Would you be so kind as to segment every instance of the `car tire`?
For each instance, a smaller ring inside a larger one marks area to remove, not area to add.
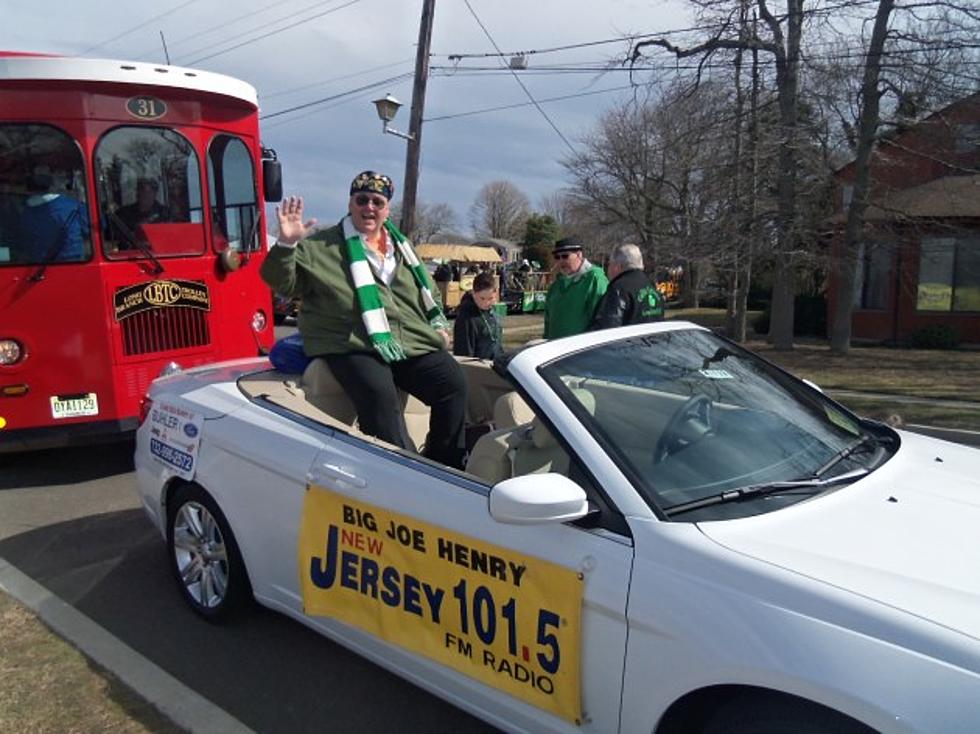
[[[818,704],[788,696],[787,695],[740,697],[725,704],[711,717],[701,734],[874,734],[874,730],[857,721]]]
[[[185,484],[176,489],[168,504],[167,523],[167,545],[171,568],[184,599],[197,614],[210,621],[222,620],[241,610],[249,604],[252,598],[252,592],[245,566],[229,524],[214,499],[201,486],[194,484]]]

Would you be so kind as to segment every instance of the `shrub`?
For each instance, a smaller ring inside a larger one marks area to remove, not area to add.
[[[934,324],[923,327],[912,333],[909,339],[909,344],[912,348],[925,349],[947,350],[956,348],[960,342],[959,332],[954,327],[944,324]]]

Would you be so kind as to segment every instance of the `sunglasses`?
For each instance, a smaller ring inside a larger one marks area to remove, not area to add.
[[[361,194],[355,197],[355,203],[359,206],[363,207],[368,205],[370,203],[377,209],[384,208],[387,204],[387,200],[379,196],[370,196],[365,194]]]
[[[579,253],[572,251],[574,252],[570,252],[556,253],[554,258],[561,260],[568,259],[575,255]]]

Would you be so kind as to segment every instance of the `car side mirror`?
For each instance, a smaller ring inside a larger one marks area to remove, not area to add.
[[[272,149],[262,148],[263,195],[266,202],[281,202],[283,194],[282,173],[281,163],[278,160],[276,152]]]
[[[489,496],[489,509],[491,517],[499,523],[526,525],[569,522],[584,517],[589,511],[586,493],[581,487],[566,477],[555,473],[543,473],[526,475],[505,480],[493,486]]]

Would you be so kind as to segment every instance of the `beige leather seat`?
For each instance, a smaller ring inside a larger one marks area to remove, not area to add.
[[[303,373],[300,385],[304,391],[307,400],[320,410],[349,425],[354,425],[356,418],[356,410],[343,387],[334,376],[324,359],[317,358],[312,360]]]
[[[521,441],[514,447],[511,461],[514,477],[532,473],[554,472],[568,476],[569,456],[541,419],[535,416]],[[576,388],[572,390],[574,396],[590,414],[595,415],[595,396],[585,389]]]
[[[317,358],[311,361],[303,374],[301,384],[307,400],[319,409],[347,425],[356,426],[356,409],[343,387],[330,370],[325,360]],[[430,411],[429,407],[413,396],[401,392],[406,422],[410,438],[421,451],[425,443],[428,431]]]
[[[495,429],[512,428],[529,423],[534,419],[534,413],[521,396],[515,390],[502,395],[495,401],[493,409],[493,420]]]
[[[466,471],[482,479],[492,485],[509,478],[532,473],[555,472],[567,475],[569,464],[568,456],[541,419],[534,414],[516,392],[499,397],[494,409],[495,417],[500,406],[501,418],[507,420],[530,416],[530,420],[512,427],[500,428],[481,437],[474,447],[467,462]],[[595,412],[595,397],[586,390],[574,389],[573,394],[591,414]]]

